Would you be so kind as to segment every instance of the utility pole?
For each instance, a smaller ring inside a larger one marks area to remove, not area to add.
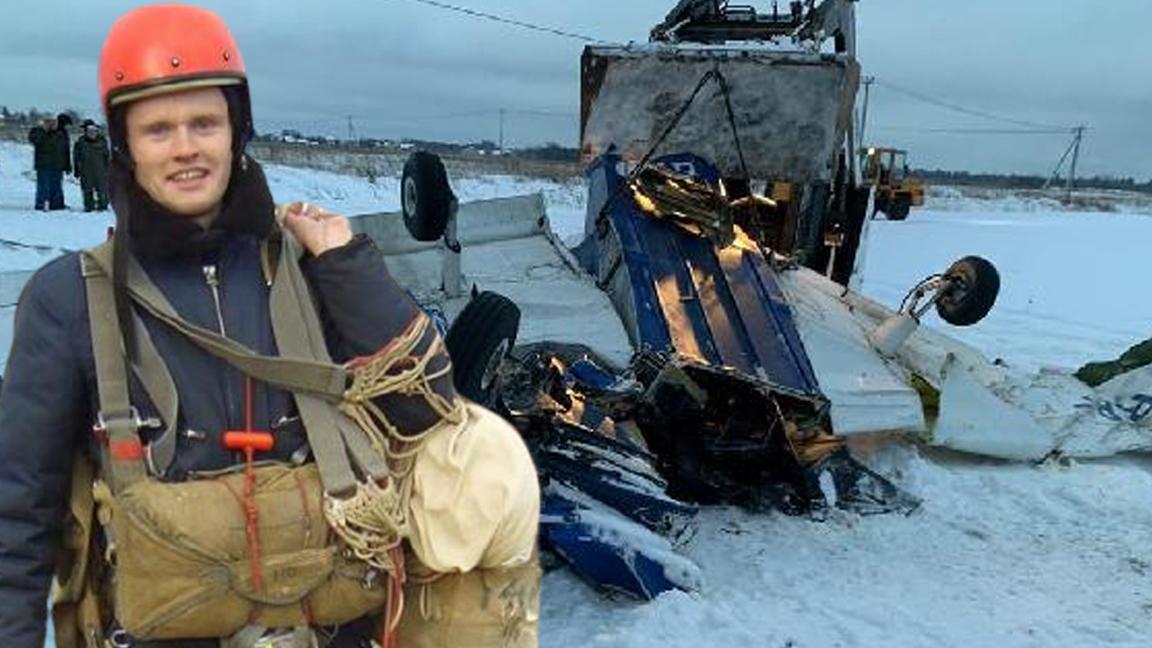
[[[1086,126],[1082,125],[1072,129],[1073,139],[1064,152],[1048,180],[1043,184],[1043,189],[1047,190],[1061,175],[1061,171],[1066,161],[1071,155],[1071,162],[1065,184],[1065,195],[1063,199],[1065,203],[1070,202],[1075,184],[1076,172],[1080,150]]]
[[[1073,144],[1073,150],[1071,164],[1067,182],[1066,191],[1065,202],[1070,203],[1072,199],[1072,194],[1075,183],[1078,160],[1085,126],[1081,125],[1075,129],[1075,138]]]
[[[871,85],[876,81],[875,77],[869,76],[864,79],[865,92],[861,118],[858,148],[863,148],[865,140],[865,132],[866,128]]]

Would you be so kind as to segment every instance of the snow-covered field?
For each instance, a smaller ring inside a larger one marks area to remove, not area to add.
[[[574,646],[626,646],[634,648],[896,646],[1152,646],[1152,457],[1140,456],[1036,466],[997,462],[891,442],[860,450],[870,463],[925,502],[912,517],[859,517],[837,513],[824,522],[722,508],[703,511],[696,535],[681,549],[702,567],[706,586],[697,594],[668,594],[648,604],[604,599],[563,570],[545,576],[541,645],[547,648]],[[1039,207],[1019,210],[1020,201],[957,198],[915,212],[906,223],[872,222],[864,292],[894,306],[915,281],[965,254],[983,254],[999,266],[1004,286],[997,307],[984,323],[954,333],[991,356],[1022,367],[1074,367],[1085,361],[1110,357],[1152,332],[1152,304],[1143,288],[1152,270],[1146,242],[1152,239],[1152,218],[1138,214],[1065,212]],[[106,216],[69,212],[46,214],[30,211],[33,188],[28,147],[0,142],[0,271],[33,269],[62,250],[98,243],[111,220]],[[398,204],[396,179],[367,180],[273,166],[267,172],[278,200],[305,199],[348,214],[395,209]],[[457,179],[456,190],[462,200],[544,190],[555,227],[566,237],[579,231],[582,221],[582,188],[531,180],[497,177]],[[0,344],[7,347],[12,307],[0,308]],[[78,190],[72,185],[65,190],[70,205],[79,204]]]
[[[968,211],[972,206],[994,202],[998,206],[997,211],[1051,212],[1092,211],[1112,213],[1135,213],[1152,215],[1152,195],[1137,192],[1116,190],[1078,189],[1070,203],[1063,204],[1064,189],[1056,186],[1046,190],[1014,190],[966,186],[928,186],[927,191],[927,203],[933,211]]]

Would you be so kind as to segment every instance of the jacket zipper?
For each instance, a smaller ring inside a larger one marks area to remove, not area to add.
[[[219,279],[217,265],[206,265],[202,267],[206,282],[209,287],[213,297],[220,335],[227,337],[224,323],[219,288]]]
[[[212,295],[220,336],[227,337],[222,310],[222,302],[220,294],[220,285],[218,267],[214,264],[202,266],[203,275]],[[230,376],[230,367],[223,359],[219,360],[224,364],[225,378],[225,393],[227,410],[224,423],[227,430],[230,426],[234,407]]]

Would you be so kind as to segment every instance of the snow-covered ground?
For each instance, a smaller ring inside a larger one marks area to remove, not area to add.
[[[995,211],[1049,212],[1092,211],[1112,213],[1135,213],[1152,215],[1152,195],[1132,191],[1085,189],[1076,190],[1073,200],[1066,204],[1062,201],[1064,193],[1063,187],[1054,187],[1047,190],[1015,190],[967,186],[938,186],[930,185],[927,189],[926,203],[932,211],[970,211],[987,207],[993,202]]]
[[[1152,234],[1152,217],[1119,213],[1034,211],[994,211],[997,203],[988,203],[982,207],[969,205],[964,211],[915,210],[905,222],[872,221],[862,292],[893,307],[920,278],[945,269],[954,260],[971,253],[986,257],[1000,269],[1002,287],[998,303],[986,320],[966,329],[948,328],[949,332],[993,357],[1031,370],[1043,365],[1076,367],[1090,360],[1114,357],[1129,346],[1152,335],[1152,301],[1142,298],[1146,277],[1152,277],[1152,258],[1146,253],[1148,237]],[[941,327],[947,327],[933,313],[927,321]]]
[[[705,586],[696,594],[667,594],[648,604],[602,598],[563,569],[545,576],[541,645],[658,648],[715,646],[818,647],[841,646],[1152,646],[1152,457],[1141,456],[1037,466],[998,462],[895,443],[858,449],[870,463],[925,502],[912,517],[858,517],[839,513],[822,522],[720,507],[703,511],[696,535],[681,549],[702,567]],[[990,356],[1024,367],[1075,366],[1086,360],[1109,357],[1152,333],[1152,306],[1143,289],[1152,270],[1146,242],[1152,239],[1152,217],[1123,213],[1072,213],[1049,209],[1017,209],[1019,201],[963,199],[962,209],[919,209],[904,223],[872,222],[864,292],[894,306],[915,281],[965,254],[983,254],[999,266],[1004,284],[1000,302],[985,323],[955,333]],[[99,242],[111,220],[106,216],[70,212],[46,214],[31,211],[30,155],[27,147],[0,142],[0,270],[33,269],[59,252]],[[278,200],[305,199],[348,214],[396,209],[398,203],[396,179],[367,180],[273,166],[267,172]],[[456,190],[463,200],[544,190],[553,222],[563,236],[579,232],[583,217],[581,188],[531,180],[497,177],[457,179]],[[6,348],[11,307],[0,312],[0,343]],[[68,204],[79,204],[78,189],[66,189]]]

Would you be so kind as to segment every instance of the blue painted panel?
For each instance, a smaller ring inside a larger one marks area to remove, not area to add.
[[[765,306],[766,310],[777,323],[780,345],[787,348],[797,360],[797,367],[812,391],[819,391],[818,382],[800,337],[789,305],[775,278],[775,272],[761,255],[745,254],[745,261],[754,268],[765,296],[762,302]]]
[[[652,218],[636,207],[629,193],[620,190],[627,178],[620,174],[616,156],[604,156],[590,166],[590,206],[584,243],[578,249],[579,255],[599,255],[597,263],[581,261],[583,266],[593,272],[605,253],[598,246],[594,215],[604,211],[607,223],[620,242],[623,262],[631,281],[631,295],[613,296],[621,312],[635,311],[639,345],[655,350],[674,351],[712,365],[730,367],[750,378],[798,395],[821,397],[819,387],[790,310],[775,280],[774,272],[760,252],[733,248],[718,249],[710,240],[687,232],[671,221]],[[716,185],[720,178],[713,167],[695,155],[688,154],[664,157],[654,162]]]

